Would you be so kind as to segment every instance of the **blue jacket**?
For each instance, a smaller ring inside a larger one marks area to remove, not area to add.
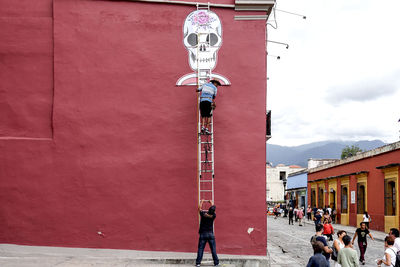
[[[204,83],[201,88],[199,88],[200,93],[201,91],[200,100],[201,102],[205,101],[212,102],[215,97],[216,97],[217,93],[217,87],[215,86],[211,83]]]
[[[316,253],[318,254],[315,254],[311,257],[310,258],[308,263],[306,267],[329,267],[329,261],[320,253]]]

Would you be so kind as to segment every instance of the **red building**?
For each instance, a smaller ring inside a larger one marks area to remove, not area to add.
[[[361,153],[349,158],[317,167],[309,170],[308,175],[308,200],[311,206],[323,207],[327,206],[336,207],[338,214],[338,219],[341,224],[356,226],[361,222],[365,211],[371,216],[372,221],[369,228],[373,229],[388,232],[391,227],[399,228],[399,191],[400,163],[400,141],[369,151]]]
[[[162,251],[196,251],[198,233],[198,187],[196,179],[197,155],[197,97],[194,86],[175,86],[180,77],[192,71],[188,63],[188,52],[185,47],[183,27],[185,20],[197,7],[190,2],[179,4],[174,1],[161,4],[153,1],[38,0],[34,1],[0,1],[0,8],[0,77],[0,243],[55,246],[108,248]],[[218,91],[216,112],[214,118],[215,172],[215,200],[218,216],[215,226],[218,253],[266,255],[265,153],[266,81],[266,17],[275,1],[244,1],[224,0],[211,5],[211,10],[217,14],[223,27],[223,43],[218,52],[218,62],[214,71],[229,80]]]

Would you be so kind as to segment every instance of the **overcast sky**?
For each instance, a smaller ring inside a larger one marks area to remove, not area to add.
[[[380,139],[385,142],[399,142],[400,119],[400,0],[338,0],[334,1],[322,0],[279,0],[276,8],[306,15],[308,19],[276,11],[278,30],[268,26],[268,39],[289,44],[289,48],[268,42],[268,54],[280,56],[280,61],[268,55],[268,75],[267,108],[272,110],[272,137],[267,143],[290,146],[325,140],[367,140]]]

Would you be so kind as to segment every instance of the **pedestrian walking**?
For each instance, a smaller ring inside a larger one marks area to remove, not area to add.
[[[311,217],[312,211],[312,210],[310,206],[311,205],[308,205],[307,212],[307,219],[308,221],[312,220],[312,215]]]
[[[325,218],[324,221],[323,228],[324,226],[323,235],[326,236],[328,241],[332,241],[333,240],[332,235],[334,234],[334,230],[332,225],[330,224],[328,219]]]
[[[337,260],[338,253],[341,249],[345,247],[343,240],[343,237],[347,235],[347,233],[343,230],[339,230],[337,233],[338,238],[334,240],[333,245],[333,249],[332,247],[333,252],[331,257],[334,262],[334,267],[341,267],[341,264],[338,263]]]
[[[393,246],[398,250],[396,251],[400,252],[400,234],[399,230],[395,228],[391,228],[389,234],[390,235],[394,237],[395,239],[394,244]]]
[[[321,220],[322,216],[320,214],[318,210],[314,216],[314,219],[315,227],[317,227],[317,225],[321,224]]]
[[[340,250],[338,254],[338,258],[337,262],[343,267],[357,267],[359,266],[357,258],[357,253],[351,246],[351,237],[347,235],[343,236],[343,240],[345,247],[341,249]]]
[[[278,215],[279,215],[278,206],[279,205],[275,205],[273,209],[273,212],[275,216],[274,219],[277,219]]]
[[[298,211],[297,218],[298,216],[299,226],[302,226],[302,222],[304,215],[303,210],[301,207]]]
[[[291,206],[288,213],[289,221],[289,225],[292,224],[293,226],[293,220],[294,212],[292,207]]]
[[[371,221],[371,218],[367,211],[365,211],[363,215],[363,221],[366,225],[366,226],[369,230],[370,226],[369,225]]]
[[[326,209],[326,212],[327,210],[330,216],[331,216],[332,209],[329,205]]]
[[[336,221],[337,211],[335,207],[332,209],[331,219],[332,217],[332,223],[336,223]]]
[[[314,206],[313,210],[312,208],[313,212],[314,217],[315,216],[318,210],[316,206]]]
[[[324,245],[322,242],[318,241],[317,241],[312,244],[314,255],[310,257],[308,263],[306,267],[329,267],[329,261],[327,261],[325,257],[322,253],[324,250]]]
[[[325,210],[324,213],[323,217],[323,221],[325,221],[326,218],[330,224],[332,220],[331,221],[331,217],[328,210]]]
[[[377,261],[377,265],[380,266],[390,266],[392,267],[395,266],[396,262],[396,255],[398,251],[393,245],[395,240],[394,237],[389,235],[385,237],[385,250],[383,258]]]
[[[333,252],[331,248],[329,248],[328,244],[325,237],[322,235],[323,229],[323,225],[319,224],[316,227],[316,234],[312,237],[310,241],[312,245],[316,242],[318,241],[322,242],[324,246],[322,254],[323,254],[328,262],[328,267],[329,265],[329,261],[331,253]]]
[[[321,217],[324,213],[324,209],[322,208],[318,208],[319,213],[320,211]]]
[[[295,206],[294,211],[295,222],[299,221],[298,220],[298,215],[297,217],[298,212],[298,208],[299,207]]]
[[[202,210],[202,206],[204,202],[202,199],[199,205],[198,210],[200,214],[200,220],[199,235],[198,249],[196,261],[196,266],[199,267],[201,263],[203,256],[204,249],[207,242],[209,244],[212,255],[213,261],[215,266],[219,266],[219,260],[216,251],[216,245],[213,226],[216,215],[215,213],[216,207],[211,200],[208,201],[211,206],[208,211]]]
[[[360,224],[360,228],[357,228],[356,233],[354,236],[352,240],[352,244],[354,244],[354,241],[357,236],[357,239],[360,252],[360,259],[359,259],[363,266],[364,264],[365,266],[365,255],[367,248],[367,236],[368,234],[373,241],[374,239],[373,237],[367,228],[364,222],[361,222]]]

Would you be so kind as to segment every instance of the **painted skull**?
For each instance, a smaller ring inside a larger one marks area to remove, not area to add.
[[[190,66],[193,70],[202,69],[214,69],[217,61],[217,53],[222,44],[222,26],[219,17],[214,12],[205,10],[198,10],[189,14],[185,20],[183,32],[184,32],[184,44],[188,51],[189,61]]]

